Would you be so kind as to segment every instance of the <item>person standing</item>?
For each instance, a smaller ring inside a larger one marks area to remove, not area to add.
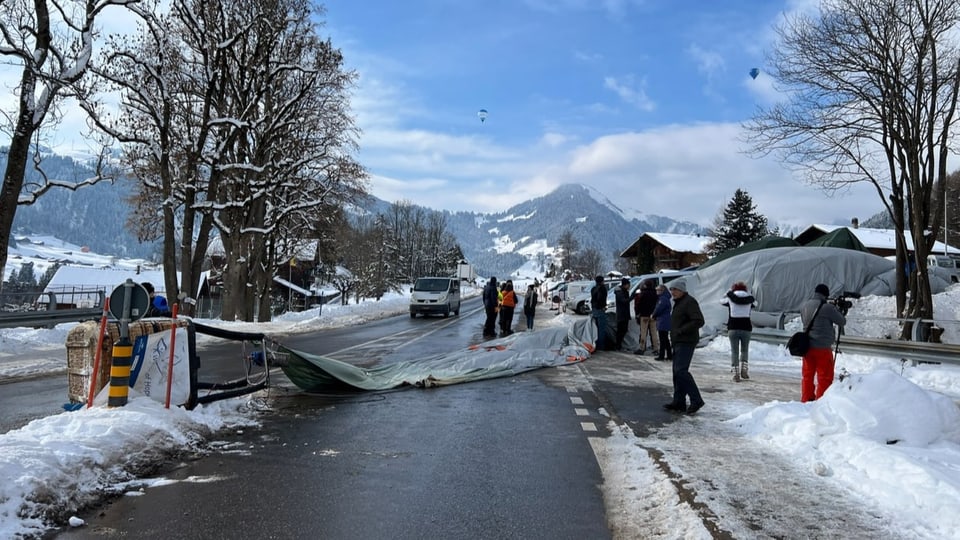
[[[667,285],[674,302],[671,318],[671,337],[674,350],[672,369],[673,373],[673,400],[663,406],[668,410],[693,415],[703,407],[704,403],[698,387],[692,375],[689,371],[694,351],[699,340],[699,329],[706,323],[697,300],[688,294],[685,280],[674,280]],[[689,408],[687,404],[688,395],[690,399]]]
[[[528,331],[533,331],[534,320],[536,312],[536,308],[538,301],[537,284],[535,283],[529,285],[524,300],[524,304],[523,311],[526,318],[526,326]]]
[[[658,355],[655,359],[660,361],[673,359],[673,349],[670,342],[671,316],[671,296],[665,285],[659,284],[655,290],[658,296],[658,302],[652,314],[652,316],[656,323],[659,341],[659,346]]]
[[[837,336],[832,325],[837,325],[841,331],[845,324],[845,318],[833,304],[828,303],[829,288],[822,283],[815,286],[813,297],[804,302],[800,309],[802,325],[809,330],[810,348],[802,358],[801,402],[809,402],[820,398],[833,382],[834,376],[834,355],[831,349]]]
[[[637,324],[640,326],[639,339],[639,348],[633,352],[639,355],[644,354],[647,346],[647,338],[649,334],[652,347],[651,352],[659,350],[659,339],[655,322],[652,315],[657,303],[658,298],[654,288],[654,280],[648,279],[643,281],[634,296],[634,307]]]
[[[623,341],[628,331],[628,327],[630,319],[630,296],[629,292],[630,280],[622,277],[620,285],[614,292],[615,298],[616,322],[616,342],[615,350],[624,351]]]
[[[172,314],[167,301],[165,297],[155,293],[155,289],[151,282],[142,282],[141,284],[148,294],[149,298],[149,305],[144,315],[145,318],[150,317],[170,317]]]
[[[500,319],[501,337],[505,337],[513,333],[512,328],[512,321],[517,303],[517,297],[514,289],[512,280],[507,280],[503,289],[500,310]]]
[[[596,345],[597,350],[605,349],[606,343],[607,315],[606,317],[606,301],[608,294],[608,290],[606,286],[602,275],[595,276],[595,285],[591,290],[591,316],[597,328],[598,334]]]
[[[720,303],[728,308],[729,314],[727,325],[727,331],[731,349],[731,364],[734,382],[738,382],[749,379],[748,371],[749,346],[752,333],[751,313],[755,303],[755,299],[747,290],[747,285],[742,281],[736,281]]]
[[[482,292],[482,298],[486,316],[483,332],[484,338],[491,338],[496,336],[495,329],[495,325],[499,303],[498,300],[499,292],[496,277],[491,277],[489,281],[485,286]]]

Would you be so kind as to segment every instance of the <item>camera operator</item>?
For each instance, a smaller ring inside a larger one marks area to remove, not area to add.
[[[829,295],[829,288],[824,284],[818,284],[815,288],[813,297],[802,304],[800,311],[804,328],[809,327],[810,348],[802,358],[801,402],[807,402],[820,398],[833,382],[834,376],[834,355],[831,349],[836,339],[836,334],[832,325],[837,325],[841,331],[846,322],[844,316],[836,306],[827,302]]]

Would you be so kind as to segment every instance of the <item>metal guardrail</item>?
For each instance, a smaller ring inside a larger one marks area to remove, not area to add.
[[[841,352],[874,356],[880,356],[917,362],[942,363],[960,365],[960,345],[951,344],[858,337],[844,335],[840,337],[839,348]],[[785,345],[790,336],[794,332],[767,328],[755,328],[752,333],[752,338],[765,343]]]
[[[33,311],[0,313],[0,328],[34,327],[32,328],[52,327],[62,323],[89,320],[99,320],[103,312],[103,308],[79,308],[75,309],[64,309],[45,311]]]
[[[73,287],[41,292],[0,293],[0,300],[16,306],[18,309],[14,311],[0,311],[0,328],[31,327],[52,327],[61,323],[97,319],[102,315],[102,307],[105,303],[106,291],[102,288],[86,288]],[[91,307],[59,307],[66,305],[85,305]]]

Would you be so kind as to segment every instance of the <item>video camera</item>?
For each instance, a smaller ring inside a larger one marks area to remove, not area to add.
[[[847,291],[843,291],[840,295],[835,298],[828,299],[827,301],[837,307],[841,314],[845,316],[847,315],[848,311],[854,304],[848,298],[858,299],[862,296],[859,293]]]

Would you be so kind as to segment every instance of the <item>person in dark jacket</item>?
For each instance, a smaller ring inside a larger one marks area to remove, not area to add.
[[[606,301],[608,294],[608,290],[604,282],[604,277],[598,274],[595,278],[596,285],[591,289],[591,316],[597,328],[598,334],[596,345],[596,350],[602,350],[606,348],[606,332],[607,328]]]
[[[523,312],[526,318],[526,326],[528,331],[533,331],[534,320],[536,312],[536,308],[538,301],[537,284],[535,283],[529,285],[524,300]]]
[[[649,334],[651,345],[651,352],[659,350],[659,338],[656,329],[656,324],[652,316],[652,314],[656,306],[658,298],[655,289],[654,279],[647,279],[641,283],[639,288],[634,295],[634,307],[637,324],[640,326],[639,341],[639,347],[634,353],[640,355],[644,354],[647,346],[647,338]]]
[[[845,318],[833,304],[828,303],[829,289],[826,284],[818,284],[815,288],[813,297],[804,302],[800,309],[802,323],[804,328],[810,327],[809,333],[810,347],[802,359],[801,402],[813,401],[820,398],[833,382],[834,376],[834,358],[832,348],[836,338],[833,324],[841,328],[845,325]]]
[[[752,333],[751,313],[755,303],[755,299],[747,290],[747,285],[742,281],[736,281],[720,303],[728,307],[729,313],[727,325],[728,337],[731,349],[731,364],[734,382],[749,379],[748,371],[749,346]]]
[[[486,338],[496,337],[495,326],[499,304],[499,292],[496,277],[491,277],[489,281],[485,286],[482,292],[482,296],[486,317],[483,332],[483,336]]]
[[[665,409],[677,412],[685,412],[690,415],[694,414],[703,407],[704,403],[697,385],[689,369],[696,346],[699,341],[699,329],[706,323],[697,300],[688,294],[685,280],[673,280],[668,285],[674,303],[671,319],[671,338],[674,349],[673,366],[673,401],[664,405]],[[688,395],[691,400],[688,408],[687,403]]]
[[[658,302],[652,314],[652,316],[656,323],[659,340],[659,348],[658,355],[655,359],[660,361],[673,359],[673,349],[670,342],[671,316],[671,296],[665,285],[661,284],[655,288],[658,298]]]
[[[615,350],[624,351],[623,341],[628,331],[628,327],[630,319],[630,293],[629,295],[630,280],[622,277],[620,285],[614,292],[615,298],[616,322],[616,339]]]

